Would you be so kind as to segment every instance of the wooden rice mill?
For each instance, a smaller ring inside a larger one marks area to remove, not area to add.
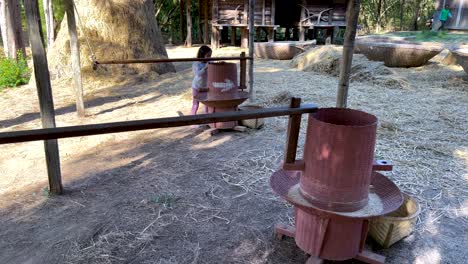
[[[287,236],[294,237],[298,247],[311,255],[306,264],[320,263],[324,260],[342,261],[354,258],[367,263],[384,263],[386,258],[364,249],[370,219],[396,210],[403,203],[403,197],[398,187],[390,180],[376,171],[392,170],[392,166],[385,161],[374,162],[374,151],[376,138],[377,120],[375,116],[357,110],[330,108],[319,110],[309,116],[303,160],[285,162],[282,169],[274,173],[269,180],[274,191],[294,206],[295,214],[295,227],[277,226],[275,230],[278,237]]]
[[[238,111],[238,106],[248,99],[249,96],[247,92],[240,90],[238,82],[237,66],[235,63],[219,62],[210,62],[208,65],[208,92],[200,94],[197,98],[200,102],[207,106],[209,113],[217,113]],[[236,129],[243,130],[238,127],[238,122],[233,121],[229,122],[222,122],[209,124],[211,128],[216,130],[223,129]]]

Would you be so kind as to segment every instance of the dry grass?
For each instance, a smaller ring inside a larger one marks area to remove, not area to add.
[[[60,140],[65,187],[73,191],[66,196],[46,199],[39,192],[47,183],[41,142],[5,145],[1,154],[0,169],[5,176],[0,179],[2,230],[0,234],[8,243],[0,241],[1,257],[5,263],[25,262],[24,256],[34,255],[37,260],[46,262],[93,263],[283,263],[303,263],[306,258],[291,240],[275,241],[271,233],[275,222],[292,223],[293,212],[290,206],[272,193],[267,181],[277,167],[283,155],[287,118],[269,118],[263,129],[242,134],[222,134],[214,137],[184,128],[108,135]],[[466,241],[458,239],[468,221],[467,207],[468,149],[466,138],[468,131],[468,81],[461,67],[432,64],[414,69],[392,69],[392,75],[402,78],[409,84],[408,89],[391,89],[368,80],[351,82],[349,107],[371,112],[379,118],[378,144],[375,158],[392,160],[395,164],[395,170],[388,175],[405,191],[421,202],[422,210],[415,234],[388,250],[379,252],[390,257],[388,263],[414,263],[430,250],[451,264],[463,259]],[[188,112],[191,104],[188,94],[191,80],[190,64],[177,64],[180,73],[160,76],[153,80],[140,78],[127,80],[118,86],[86,87],[89,117],[79,120],[73,111],[72,90],[53,88],[58,110],[58,126],[171,116]],[[334,106],[338,79],[333,75],[300,71],[281,61],[257,60],[255,85],[258,104],[269,106],[287,103],[287,98],[293,95],[325,107]],[[12,106],[0,113],[2,131],[40,127],[34,90],[21,88],[0,94],[0,104]],[[196,48],[189,49],[169,48],[170,57],[188,57],[196,52]],[[299,146],[304,144],[306,117],[304,116]],[[236,49],[219,51],[216,56],[240,53]],[[64,237],[64,241],[53,241],[58,236]]]

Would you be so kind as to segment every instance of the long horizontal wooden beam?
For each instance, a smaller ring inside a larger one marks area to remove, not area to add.
[[[156,63],[160,63],[183,62],[189,62],[202,61],[206,62],[213,61],[226,61],[239,60],[243,60],[247,59],[248,60],[252,59],[252,57],[213,57],[209,58],[189,58],[167,59],[141,59],[121,60],[117,60],[99,61],[95,61],[95,64],[99,65],[104,64],[135,64]]]
[[[0,144],[5,144],[34,141],[86,136],[115,133],[144,130],[185,126],[200,124],[207,124],[219,122],[235,121],[259,118],[265,118],[306,114],[315,112],[319,107],[314,104],[306,104],[297,108],[283,107],[269,108],[245,111],[218,113],[198,115],[152,119],[129,121],[107,123],[64,127],[8,132],[0,133]]]

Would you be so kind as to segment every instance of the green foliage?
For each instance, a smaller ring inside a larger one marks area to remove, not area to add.
[[[408,30],[417,30],[426,29],[425,25],[427,20],[431,19],[435,11],[435,5],[433,0],[361,0],[361,12],[359,20],[359,23],[367,33],[387,31]]]
[[[18,60],[10,59],[11,58],[0,57],[0,89],[8,87],[15,87],[24,84],[28,84],[30,72],[25,59],[19,54]]]

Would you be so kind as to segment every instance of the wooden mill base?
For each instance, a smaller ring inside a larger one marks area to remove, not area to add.
[[[359,254],[353,258],[366,263],[373,264],[381,264],[385,263],[385,257],[372,252],[368,250],[363,249]],[[276,225],[275,230],[276,238],[281,239],[285,236],[295,238],[295,227],[282,225]],[[323,264],[324,260],[316,256],[310,256],[310,257],[305,264]]]
[[[225,128],[211,128],[206,131],[206,133],[211,133],[209,134],[213,136],[221,132],[227,131],[226,132],[230,131],[245,132],[247,131],[247,127],[243,126],[236,126],[232,128],[223,129]]]

